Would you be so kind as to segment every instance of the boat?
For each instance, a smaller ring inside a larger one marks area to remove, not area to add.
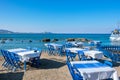
[[[111,32],[110,39],[112,41],[120,41],[120,29],[115,29],[115,30]]]

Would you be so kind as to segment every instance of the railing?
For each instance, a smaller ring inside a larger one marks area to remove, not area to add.
[[[120,46],[116,46],[108,45],[101,45],[103,46],[99,46],[99,50],[103,52],[104,56],[112,60],[112,62],[120,62]]]

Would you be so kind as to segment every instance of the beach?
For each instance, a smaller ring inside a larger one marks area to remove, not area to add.
[[[23,69],[22,70],[18,70],[14,72],[9,72],[4,68],[2,69],[1,65],[0,68],[0,80],[72,80],[71,74],[69,72],[68,68],[66,64],[66,56],[62,56],[54,55],[56,56],[52,55],[48,55],[46,52],[42,52],[41,59],[40,58],[41,64],[39,68],[32,67],[29,65],[27,65],[27,69],[25,73]],[[120,76],[120,69],[119,65],[115,65],[114,67],[117,71],[118,73],[119,78]],[[2,64],[4,59],[1,56],[0,61],[0,65]]]
[[[112,80],[111,78],[116,80],[120,79],[120,21],[120,0],[0,0],[0,58],[0,80],[74,80],[78,80],[82,78],[84,80],[96,80],[107,79]],[[118,78],[117,76],[118,73]]]

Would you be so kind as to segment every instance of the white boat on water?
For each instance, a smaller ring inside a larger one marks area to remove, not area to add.
[[[112,31],[110,38],[111,41],[120,41],[120,29],[114,29],[116,30]]]

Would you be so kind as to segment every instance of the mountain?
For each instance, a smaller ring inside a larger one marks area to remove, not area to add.
[[[11,33],[19,34],[23,34],[23,32],[15,32],[7,30],[1,29],[0,30],[0,34],[13,34]],[[51,32],[41,32],[41,34],[54,34]],[[28,32],[30,33],[26,32],[26,34],[32,33],[32,32]],[[24,33],[25,33],[25,32],[24,31]],[[35,33],[35,34],[36,34],[37,33]],[[33,33],[33,34],[34,34],[34,33]]]
[[[9,34],[10,33],[14,33],[14,32],[6,30],[0,29],[0,34],[5,34],[3,33]]]
[[[42,34],[54,34],[51,32],[42,32]]]

